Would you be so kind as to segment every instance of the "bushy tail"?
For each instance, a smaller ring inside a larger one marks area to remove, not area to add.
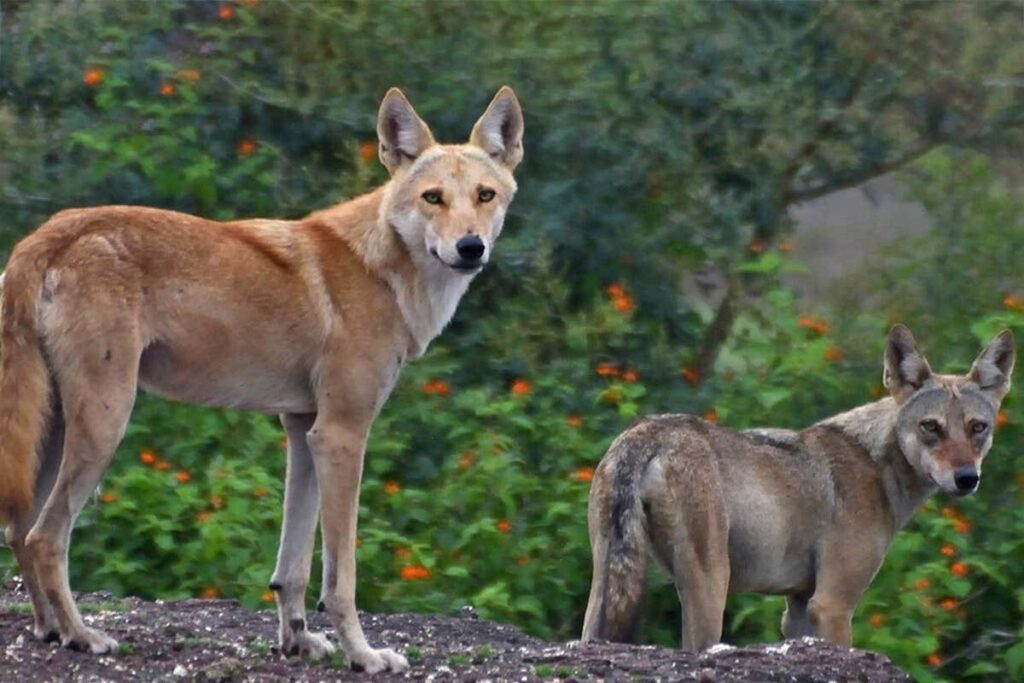
[[[604,460],[614,460],[614,468],[600,468],[594,479],[589,512],[591,542],[594,562],[594,574],[582,638],[587,641],[596,638],[621,642],[635,642],[640,621],[646,588],[646,569],[649,553],[649,543],[645,520],[646,516],[640,496],[640,481],[652,456],[631,451],[628,438],[620,438],[610,449]],[[601,474],[611,469],[612,475],[603,481]]]
[[[17,248],[0,280],[0,520],[6,522],[16,515],[30,509],[33,504],[34,482],[38,459],[37,452],[49,415],[50,376],[42,349],[37,320],[37,310],[46,264],[45,244],[26,242]]]

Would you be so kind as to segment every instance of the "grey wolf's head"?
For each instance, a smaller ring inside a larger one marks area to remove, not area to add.
[[[516,190],[513,171],[523,157],[522,139],[524,124],[520,105],[512,89],[506,86],[500,89],[473,128],[468,143],[460,145],[442,145],[435,142],[430,131],[401,92],[394,87],[387,93],[380,107],[377,124],[380,159],[392,176],[391,193],[387,218],[409,248],[415,260],[433,267],[468,274],[478,273],[488,261],[494,243],[501,231],[507,208]]]
[[[883,382],[898,405],[897,432],[899,444],[908,462],[923,477],[950,494],[966,495],[976,491],[980,481],[981,464],[992,443],[999,405],[1009,389],[1015,355],[1013,334],[1008,330],[1001,331],[979,355],[966,375],[934,374],[907,327],[898,324],[890,331],[885,352]]]

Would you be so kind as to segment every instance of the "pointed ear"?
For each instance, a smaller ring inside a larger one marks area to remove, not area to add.
[[[989,396],[996,403],[1000,402],[1009,390],[1015,359],[1014,334],[1009,329],[1001,331],[980,354],[974,362],[967,378],[978,385],[982,392]]]
[[[516,96],[510,87],[504,85],[497,93],[485,112],[475,124],[470,137],[470,143],[481,148],[490,156],[512,170],[519,164],[523,157],[522,139],[524,127],[523,114]]]
[[[897,402],[901,403],[922,386],[933,374],[927,361],[918,348],[915,340],[909,329],[902,325],[896,325],[890,331],[885,349],[883,381],[884,385]]]
[[[428,127],[419,117],[402,92],[396,88],[391,88],[384,97],[379,109],[377,121],[377,130],[379,141],[379,158],[391,175],[403,164],[414,160],[425,150],[434,144],[434,140]]]

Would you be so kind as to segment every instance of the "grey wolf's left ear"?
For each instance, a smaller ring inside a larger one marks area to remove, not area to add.
[[[497,93],[485,112],[475,124],[470,137],[470,143],[483,149],[490,156],[512,170],[519,164],[523,157],[522,139],[524,127],[522,110],[514,92],[509,86],[503,86]]]
[[[932,371],[925,357],[920,351],[910,330],[904,326],[897,324],[890,331],[886,345],[884,361],[883,384],[898,403],[901,403],[918,390],[932,377]]]
[[[974,362],[968,375],[969,380],[977,384],[981,391],[997,402],[1001,401],[1009,390],[1011,382],[1011,376],[1015,360],[1014,334],[1008,329],[1000,332],[980,354]]]

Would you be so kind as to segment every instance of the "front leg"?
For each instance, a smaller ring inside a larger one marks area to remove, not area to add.
[[[355,601],[356,574],[355,557],[356,526],[359,500],[359,492],[365,446],[374,410],[370,410],[363,419],[355,418],[351,411],[332,416],[328,411],[321,410],[314,425],[306,437],[312,452],[320,485],[320,494],[323,570],[322,595],[319,608],[327,611],[338,632],[340,642],[353,668],[375,673],[387,670],[399,673],[409,668],[406,658],[391,649],[372,649],[366,640],[358,618]]]
[[[876,529],[864,528],[841,530],[823,541],[818,561],[815,590],[807,605],[807,621],[817,637],[848,647],[852,645],[852,616],[860,599],[877,572],[884,557],[890,535],[883,526]]]
[[[312,456],[306,441],[306,434],[314,423],[315,415],[282,415],[280,419],[287,434],[288,454],[282,530],[276,567],[269,587],[276,592],[279,616],[279,641],[282,653],[286,655],[300,655],[318,659],[333,653],[335,648],[323,634],[308,631],[305,616],[305,595],[309,579],[319,505],[319,489]]]

